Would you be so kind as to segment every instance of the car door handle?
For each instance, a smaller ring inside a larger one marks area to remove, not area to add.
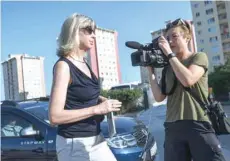
[[[36,148],[38,149],[33,149],[32,152],[40,153],[44,153],[43,148]]]

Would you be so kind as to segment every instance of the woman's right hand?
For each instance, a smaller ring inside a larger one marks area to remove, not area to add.
[[[94,111],[95,115],[101,115],[106,114],[110,112],[113,112],[120,111],[120,108],[122,104],[123,103],[117,100],[109,99],[105,101],[94,107]]]

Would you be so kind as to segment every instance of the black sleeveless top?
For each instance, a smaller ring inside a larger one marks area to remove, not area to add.
[[[88,107],[97,105],[100,92],[100,86],[99,81],[87,63],[86,63],[89,69],[91,74],[91,78],[90,78],[78,68],[69,60],[67,58],[61,57],[57,62],[61,61],[65,61],[69,66],[70,72],[70,76],[72,80],[71,84],[68,86],[66,100],[64,109],[69,110],[86,108]],[[97,121],[96,116],[92,116],[92,117],[72,123],[58,125],[58,129],[57,134],[62,136],[66,138],[85,137],[95,136],[99,134],[101,132],[100,127],[100,122]]]

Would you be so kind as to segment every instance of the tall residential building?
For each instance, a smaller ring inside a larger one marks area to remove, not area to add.
[[[18,55],[9,55],[9,59],[3,62],[2,61],[3,73],[4,80],[5,98],[7,100],[23,100],[33,98],[42,97],[46,96],[45,86],[44,71],[44,58],[42,57],[38,57],[30,56],[26,54],[22,54]]]
[[[195,27],[198,49],[198,51],[203,51],[207,53],[208,54],[209,62],[209,71],[213,71],[213,67],[216,66],[224,64],[226,59],[230,57],[230,5],[230,1],[191,1],[191,8],[193,16],[193,19]]]
[[[121,74],[119,61],[118,52],[118,46],[117,39],[118,33],[115,31],[102,28],[97,28],[96,31],[96,38],[94,48],[91,49],[90,52],[88,60],[90,60],[91,67],[94,72],[99,79],[100,79],[101,85],[103,89],[110,89],[112,85],[116,85],[121,83]]]
[[[190,51],[195,52],[197,51],[196,41],[195,32],[194,26],[192,21],[188,20],[187,21],[189,24],[190,22],[190,25],[192,33],[192,38],[189,43],[189,47]],[[149,83],[148,72],[146,68],[144,67],[140,67],[141,79],[142,83]],[[165,28],[161,29],[160,29],[156,31],[151,32],[152,40],[153,40],[160,36],[165,34]],[[155,68],[155,75],[158,82],[160,81],[161,77],[162,69],[164,68]]]

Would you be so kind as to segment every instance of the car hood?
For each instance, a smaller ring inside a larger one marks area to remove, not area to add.
[[[118,117],[114,117],[116,129],[117,135],[127,134],[128,133],[132,133],[139,130],[144,128],[145,129],[147,130],[146,126],[139,120],[134,118],[128,117],[122,117],[116,116]],[[108,136],[108,125],[106,117],[105,119],[101,124],[101,129],[104,136],[106,139]]]

